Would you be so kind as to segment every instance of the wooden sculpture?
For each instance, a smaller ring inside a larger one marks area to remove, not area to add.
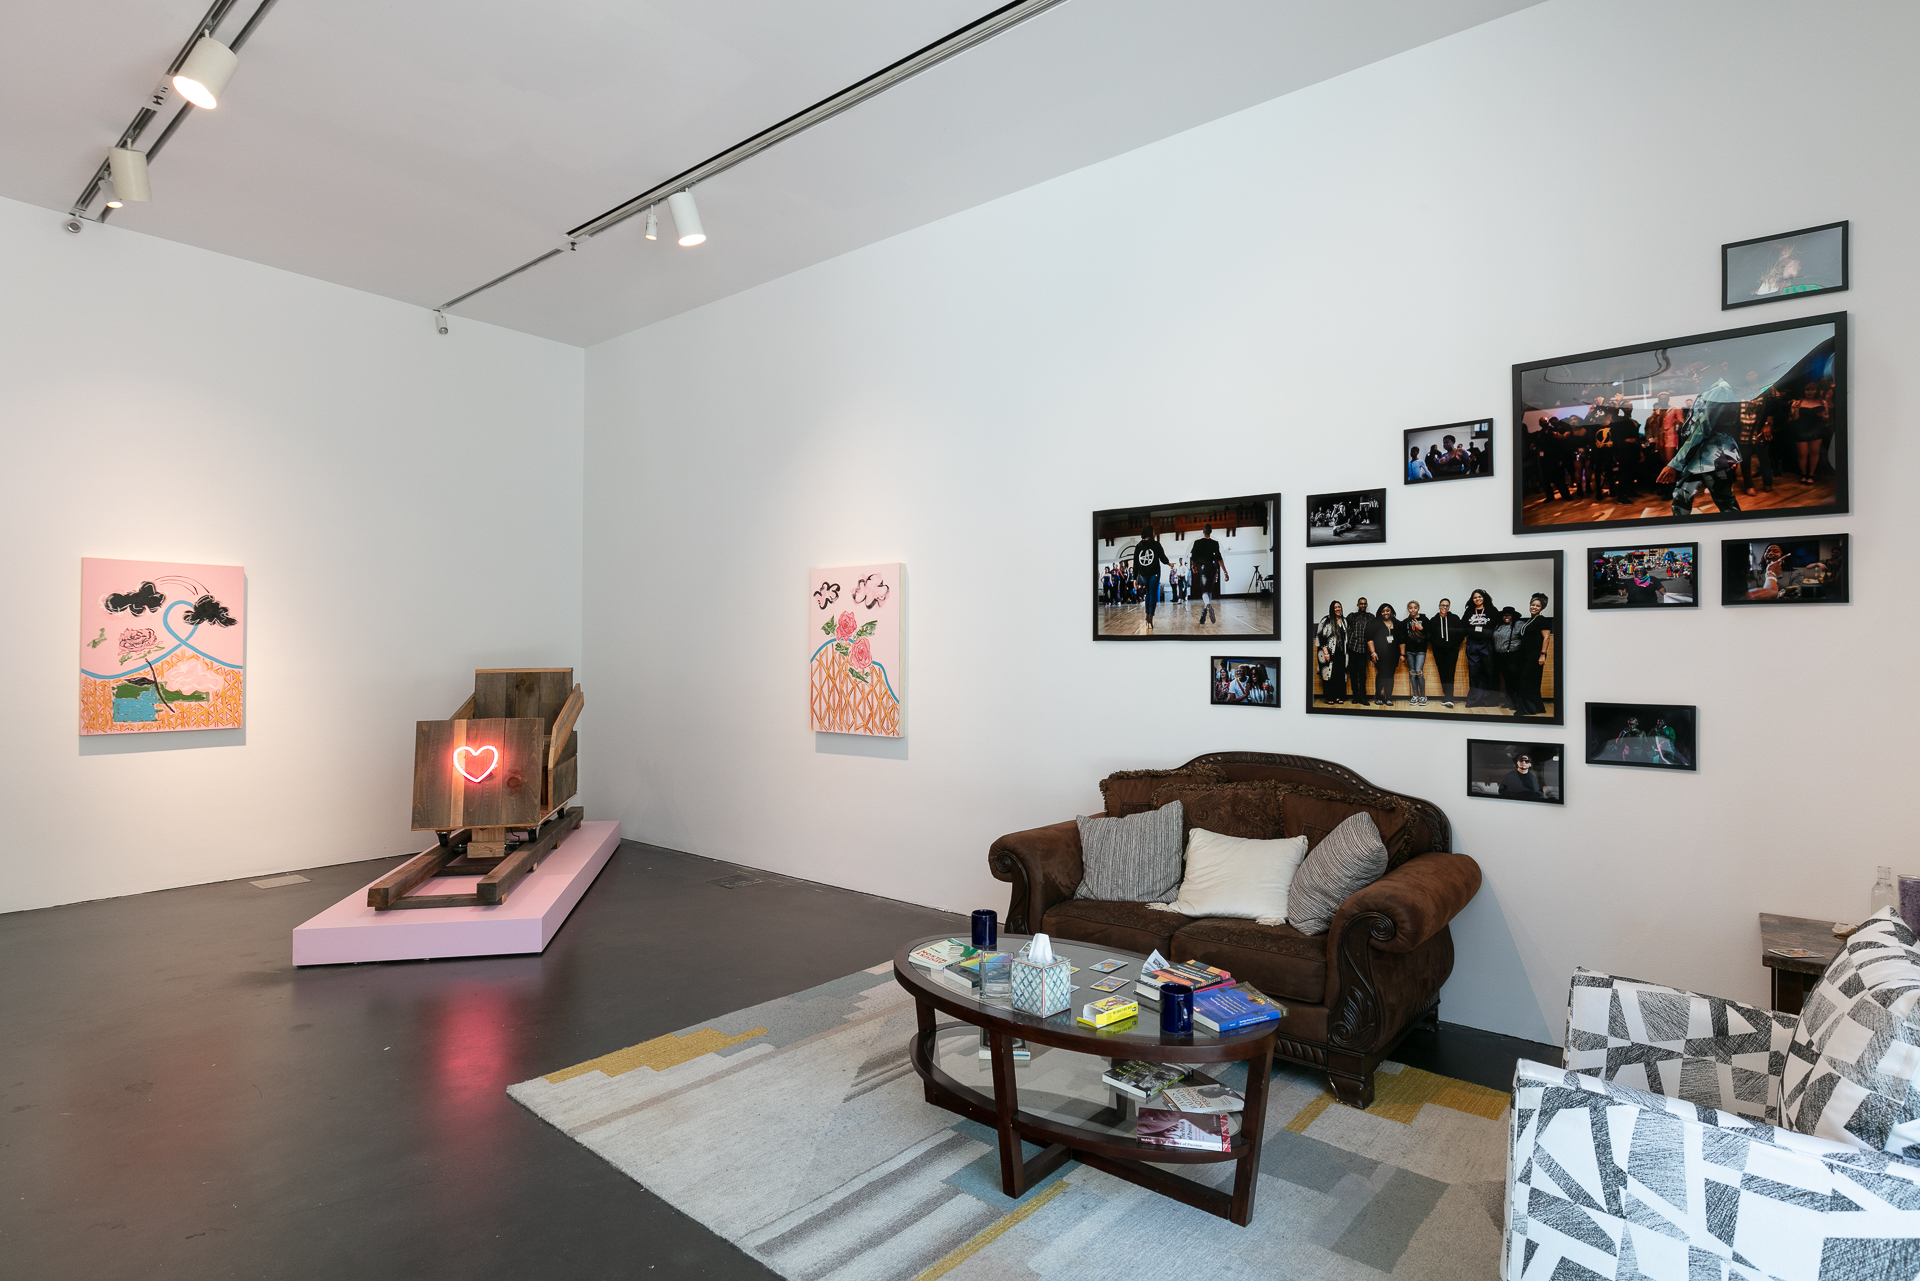
[[[476,670],[474,693],[449,720],[417,722],[411,827],[436,833],[438,842],[369,887],[368,906],[379,909],[500,904],[582,818],[582,809],[564,807],[577,787],[577,721],[585,700],[570,668]],[[478,875],[474,893],[416,895],[409,892],[435,877]]]

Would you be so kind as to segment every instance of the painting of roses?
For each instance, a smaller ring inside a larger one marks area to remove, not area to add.
[[[245,580],[243,567],[86,558],[82,560],[80,643],[80,732],[84,735],[241,728],[243,724],[245,636]]]
[[[816,731],[903,738],[904,675],[902,666],[903,566],[898,563],[809,570],[808,590],[811,728]]]

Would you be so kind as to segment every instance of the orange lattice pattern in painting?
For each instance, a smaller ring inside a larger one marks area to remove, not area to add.
[[[899,737],[901,714],[900,702],[891,691],[884,669],[876,661],[869,666],[863,682],[850,668],[850,655],[839,652],[842,646],[829,643],[821,648],[811,663],[811,701],[812,729],[819,731]]]
[[[133,733],[193,729],[238,728],[242,726],[244,671],[204,660],[183,648],[156,665],[161,686],[168,686],[170,676],[185,664],[203,678],[192,683],[201,698],[184,700],[173,694],[164,705],[152,707],[153,720],[115,720],[114,715],[115,692],[127,678],[105,680],[81,676],[81,732],[91,734]],[[217,683],[219,688],[204,689],[199,686]],[[150,675],[144,669],[127,675]],[[224,680],[205,680],[208,674]]]

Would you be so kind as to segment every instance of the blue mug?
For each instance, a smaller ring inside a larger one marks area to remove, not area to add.
[[[1162,1033],[1169,1035],[1190,1035],[1193,1031],[1193,989],[1185,984],[1175,983],[1160,984],[1159,991],[1161,1000],[1160,1023]]]
[[[976,949],[991,950],[997,946],[997,912],[991,909],[973,910],[971,919],[972,925],[971,943]]]

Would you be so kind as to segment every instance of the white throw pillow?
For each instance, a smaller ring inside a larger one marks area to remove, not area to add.
[[[1171,910],[1192,917],[1249,918],[1277,925],[1286,918],[1288,890],[1298,866],[1307,854],[1308,842],[1306,836],[1267,840],[1237,838],[1194,827],[1188,835],[1184,877]]]

